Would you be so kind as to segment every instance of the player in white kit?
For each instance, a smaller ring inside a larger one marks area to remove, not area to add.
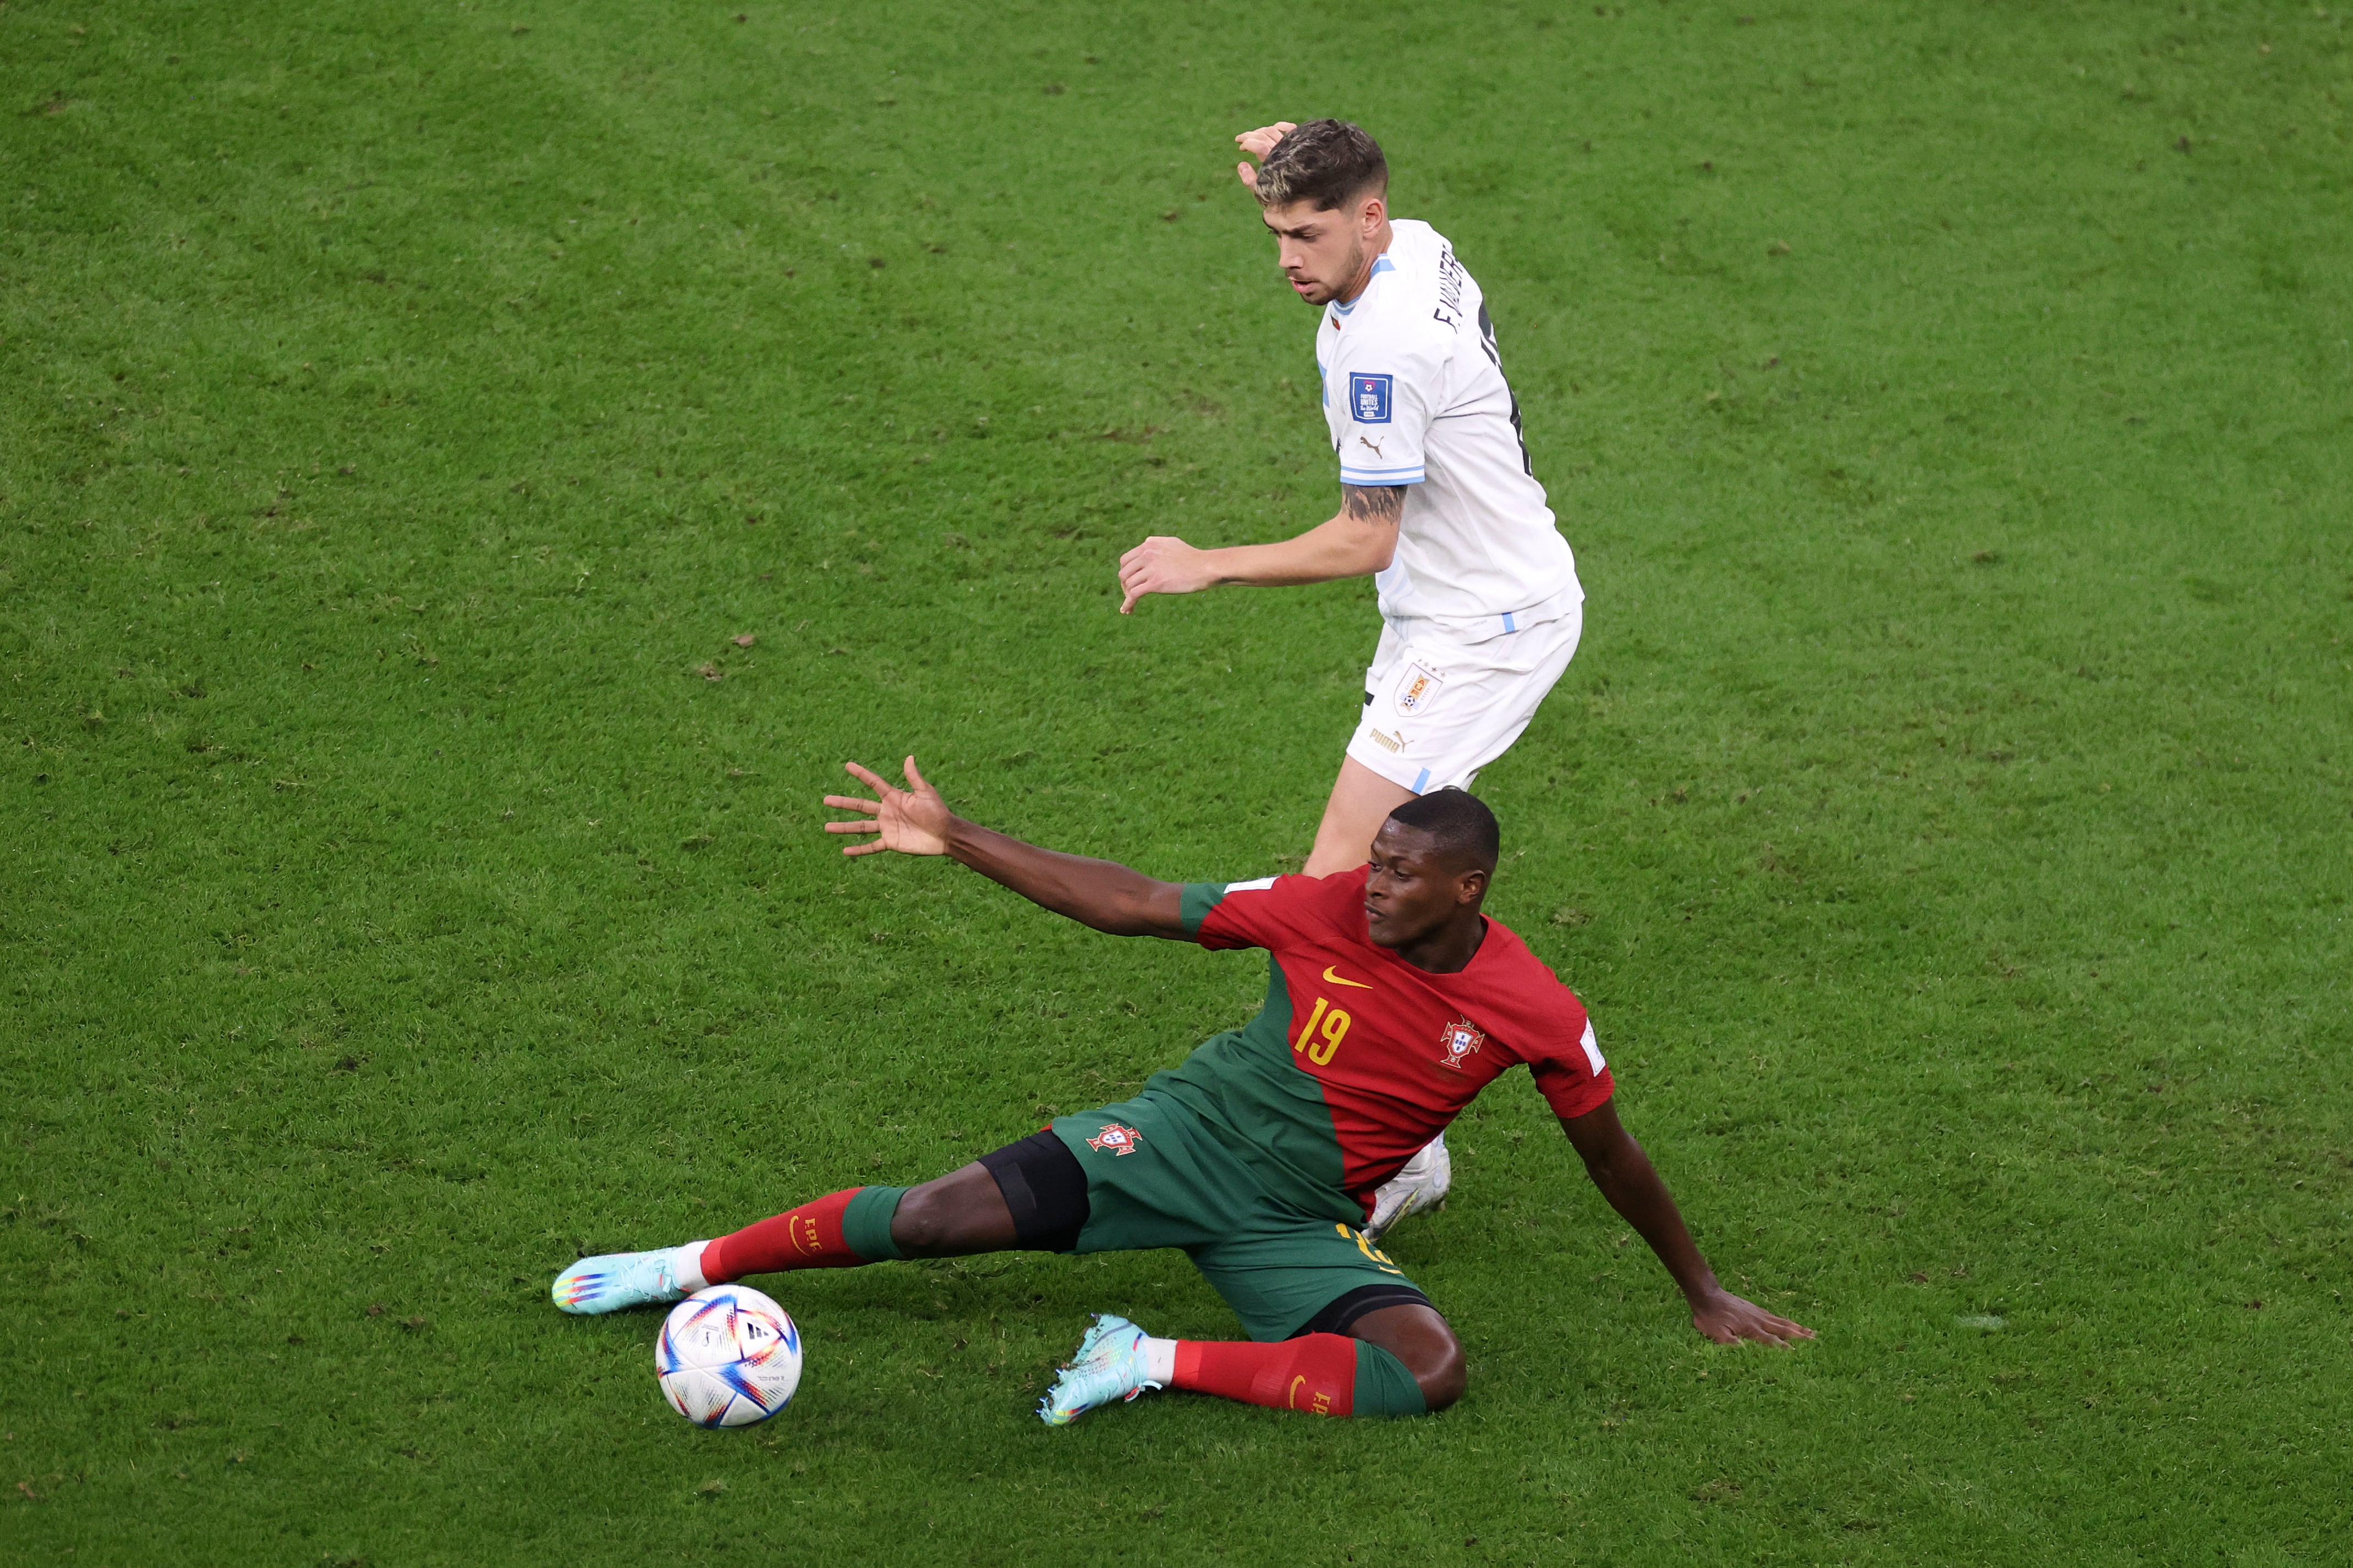
[[[1410,796],[1471,782],[1520,736],[1573,656],[1582,630],[1583,589],[1523,443],[1518,408],[1503,372],[1483,297],[1442,236],[1422,222],[1389,218],[1385,160],[1374,140],[1352,123],[1325,120],[1261,128],[1236,138],[1261,163],[1237,166],[1278,241],[1280,265],[1299,296],[1324,310],[1316,343],[1324,412],[1344,491],[1341,511],[1314,529],[1279,543],[1200,550],[1175,537],[1150,537],[1121,558],[1122,614],[1149,593],[1187,593],[1220,584],[1281,585],[1374,574],[1383,627],[1366,679],[1365,702],[1303,870],[1319,877],[1359,865],[1387,814]],[[1367,1235],[1443,1200],[1451,1174],[1441,1136],[1382,1190]]]

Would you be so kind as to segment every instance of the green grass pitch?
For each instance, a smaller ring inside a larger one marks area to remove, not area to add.
[[[1236,5],[319,5],[8,0],[0,21],[0,1560],[69,1563],[2344,1563],[2353,1534],[2352,1077],[2353,42],[2339,4],[1409,4],[1315,13]],[[1485,776],[1508,856],[1491,906],[1591,1002],[1621,1099],[1727,1281],[1821,1331],[1795,1354],[1705,1345],[1518,1079],[1458,1126],[1456,1204],[1394,1241],[1470,1348],[1471,1396],[1429,1422],[1349,1426],[1169,1395],[1049,1432],[1030,1409],[1092,1309],[1212,1338],[1233,1321],[1176,1255],[896,1265],[783,1282],[811,1345],[799,1400],[765,1427],[705,1435],[659,1402],[649,1316],[564,1319],[544,1292],[576,1253],[703,1236],[856,1181],[915,1182],[1136,1083],[1255,1005],[1262,960],[1092,937],[939,862],[843,863],[815,826],[841,761],[918,754],[956,804],[1006,829],[1175,877],[1250,876],[1297,863],[1349,728],[1377,623],[1365,584],[1115,605],[1113,559],[1145,532],[1265,540],[1332,508],[1310,334],[1230,171],[1235,130],[1324,112],[1360,119],[1389,151],[1397,210],[1447,232],[1488,291],[1535,454],[1590,592],[1586,646],[1522,744]]]

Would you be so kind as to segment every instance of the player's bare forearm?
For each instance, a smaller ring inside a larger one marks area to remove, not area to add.
[[[1395,554],[1405,487],[1343,487],[1343,508],[1329,520],[1291,539],[1272,543],[1200,550],[1173,537],[1153,536],[1125,553],[1119,563],[1124,614],[1149,594],[1184,594],[1219,585],[1295,585],[1372,574],[1387,569]]]
[[[898,787],[859,763],[846,763],[845,770],[875,793],[872,796],[827,795],[825,805],[858,815],[825,824],[826,832],[858,838],[842,851],[849,858],[888,852],[929,856],[947,855],[1055,912],[1109,933],[1183,939],[1181,885],[1152,879],[1116,863],[1047,850],[966,821],[951,811],[909,755],[902,765],[906,785]]]
[[[947,855],[1048,910],[1109,934],[1182,939],[1181,885],[1152,879],[1115,862],[1044,849],[960,818],[954,818],[945,834]]]
[[[1562,1123],[1595,1185],[1612,1207],[1647,1243],[1683,1292],[1699,1331],[1724,1343],[1746,1338],[1783,1345],[1798,1338],[1813,1338],[1812,1331],[1725,1291],[1695,1244],[1668,1189],[1642,1149],[1618,1120],[1613,1101],[1606,1101],[1593,1110]]]
[[[1562,1121],[1592,1181],[1608,1202],[1651,1247],[1687,1297],[1695,1300],[1718,1287],[1716,1278],[1698,1250],[1671,1195],[1642,1149],[1619,1121],[1611,1100],[1583,1116]]]
[[[1292,539],[1268,544],[1230,547],[1208,552],[1217,584],[1266,586],[1303,584],[1371,574],[1386,569],[1394,556],[1397,536],[1394,521],[1384,522],[1377,514],[1355,514],[1344,508],[1342,512]]]

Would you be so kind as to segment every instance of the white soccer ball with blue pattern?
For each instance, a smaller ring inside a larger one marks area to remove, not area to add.
[[[797,1389],[803,1361],[801,1340],[795,1321],[776,1301],[760,1292],[734,1283],[706,1288],[689,1296],[673,1307],[664,1324],[656,1348],[656,1364],[662,1393],[676,1410],[692,1423],[710,1428],[741,1426],[763,1421],[785,1408]]]

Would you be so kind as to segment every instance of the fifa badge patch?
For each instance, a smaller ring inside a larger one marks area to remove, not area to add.
[[[1459,1019],[1448,1024],[1442,1031],[1440,1043],[1445,1054],[1440,1059],[1440,1066],[1457,1071],[1462,1071],[1464,1060],[1480,1050],[1487,1037],[1467,1020]]]
[[[1391,421],[1393,375],[1387,374],[1353,374],[1349,379],[1349,395],[1353,418],[1357,424],[1386,424]]]
[[[1089,1137],[1086,1141],[1091,1147],[1100,1152],[1107,1150],[1120,1157],[1134,1152],[1141,1142],[1140,1134],[1134,1129],[1116,1122],[1105,1125],[1098,1134]]]
[[[1395,691],[1394,705],[1398,717],[1411,717],[1424,710],[1434,702],[1444,682],[1443,674],[1418,662],[1411,662],[1400,676]]]

